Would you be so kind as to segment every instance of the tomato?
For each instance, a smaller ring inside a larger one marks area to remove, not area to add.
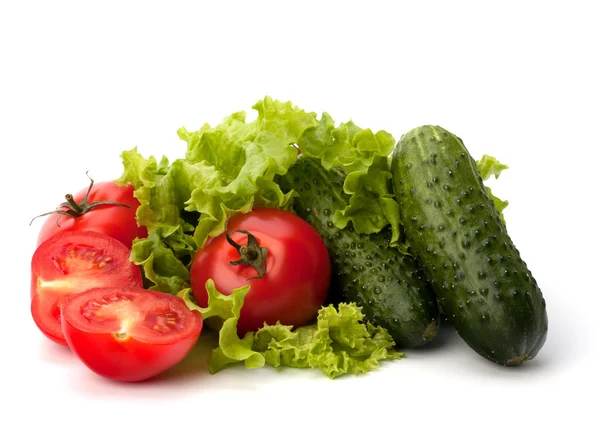
[[[42,242],[58,232],[88,230],[103,233],[116,239],[131,248],[134,238],[147,238],[147,229],[143,226],[137,226],[136,213],[140,203],[133,195],[134,189],[132,185],[120,186],[111,181],[100,182],[95,184],[92,180],[90,186],[77,192],[74,196],[66,195],[67,201],[56,210],[42,215],[57,214],[48,216],[44,222],[38,235],[37,243],[38,247]]]
[[[203,248],[195,254],[190,270],[190,284],[197,303],[203,307],[207,307],[208,297],[205,286],[207,280],[212,279],[218,292],[228,295],[235,289],[248,284],[251,288],[246,295],[238,323],[238,334],[243,335],[249,331],[256,331],[266,323],[299,326],[310,322],[316,315],[326,298],[330,281],[330,260],[326,246],[319,234],[311,225],[293,213],[277,209],[257,208],[247,213],[237,214],[229,220],[226,233],[209,239]],[[239,262],[242,256],[251,259],[244,247],[258,256],[252,265]],[[261,249],[266,249],[266,258],[261,259]],[[238,246],[234,246],[228,241],[227,236]],[[235,230],[246,230],[249,234]]]
[[[190,310],[182,299],[174,295],[138,288],[112,287],[104,287],[91,289],[71,296],[63,305],[61,323],[69,347],[86,366],[96,373],[110,379],[129,382],[149,379],[177,364],[188,354],[199,338],[203,322],[199,312]]]
[[[102,233],[87,231],[64,231],[56,234],[45,241],[35,250],[31,261],[32,275],[31,298],[31,314],[37,326],[48,338],[62,345],[67,345],[60,325],[61,307],[69,295],[91,288],[104,286],[143,287],[142,270],[129,260],[130,251],[127,246],[115,239]]]

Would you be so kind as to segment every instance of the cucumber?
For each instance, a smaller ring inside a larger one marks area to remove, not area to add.
[[[439,126],[424,125],[411,130],[402,136],[392,152],[391,170],[393,175],[393,190],[401,210],[401,220],[412,253],[418,260],[437,297],[440,308],[465,342],[480,355],[493,362],[507,366],[518,365],[535,357],[544,344],[547,335],[548,323],[545,300],[537,283],[508,234],[506,226],[484,184],[475,162],[460,138]]]
[[[338,229],[333,222],[333,216],[336,210],[345,208],[350,197],[343,192],[344,172],[339,169],[326,170],[317,159],[301,156],[279,182],[283,191],[287,192],[293,188],[299,196],[294,197],[293,211],[312,225],[325,241],[331,258],[332,276],[328,302],[354,302],[361,307],[366,319],[377,326],[381,326],[389,332],[398,347],[420,347],[434,339],[437,334],[440,320],[435,297],[415,259],[390,246],[391,231],[388,227],[375,234],[359,234],[353,228],[351,223],[343,229]]]

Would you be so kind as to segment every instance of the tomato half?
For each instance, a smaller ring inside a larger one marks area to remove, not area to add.
[[[120,186],[111,181],[101,182],[94,184],[92,180],[89,187],[81,190],[71,197],[77,205],[61,206],[56,211],[61,212],[57,215],[52,214],[46,217],[38,235],[37,246],[56,233],[64,231],[76,231],[87,230],[103,233],[120,241],[130,248],[135,238],[147,238],[147,227],[137,225],[136,213],[140,203],[134,196],[134,189],[132,185]]]
[[[115,380],[128,382],[145,380],[157,375],[180,362],[189,352],[198,340],[202,329],[202,319],[199,312],[190,310],[182,299],[177,296],[139,288],[106,287],[92,289],[73,295],[64,304],[62,310],[62,327],[69,347],[86,366],[99,375]]]
[[[58,233],[45,241],[36,249],[32,257],[31,313],[36,324],[47,337],[60,344],[67,346],[60,324],[61,306],[70,295],[90,288],[117,285],[125,287],[142,287],[143,283],[141,269],[129,260],[130,252],[129,248],[117,240],[102,233],[87,231],[68,231]]]
[[[205,286],[207,280],[212,278],[218,291],[227,295],[237,288],[249,284],[250,288],[245,298],[238,323],[238,334],[243,335],[249,331],[256,331],[266,323],[299,326],[310,322],[316,315],[326,298],[330,282],[330,260],[326,246],[319,234],[311,225],[293,213],[277,209],[257,208],[248,213],[235,215],[228,223],[227,233],[208,240],[204,247],[196,253],[190,268],[190,282],[196,302],[203,307],[207,307],[208,297]],[[262,276],[253,265],[231,263],[241,260],[241,254],[227,239],[227,234],[237,246],[246,246],[253,241],[247,234],[234,230],[247,230],[256,240],[259,248],[266,248],[265,270]]]

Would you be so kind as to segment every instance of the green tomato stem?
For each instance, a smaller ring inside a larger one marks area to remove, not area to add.
[[[246,279],[262,278],[266,272],[266,257],[268,252],[267,248],[260,246],[255,236],[251,233],[245,230],[233,230],[232,232],[226,233],[226,237],[229,244],[233,246],[240,255],[240,259],[235,261],[230,261],[229,265],[248,265],[253,267],[259,273],[257,275]],[[247,245],[239,245],[231,238],[230,233],[234,233],[237,232],[247,234]]]

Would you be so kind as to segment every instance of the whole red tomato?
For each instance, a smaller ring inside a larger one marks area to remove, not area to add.
[[[130,248],[134,239],[147,237],[147,229],[143,226],[138,226],[136,218],[136,212],[140,204],[133,194],[134,190],[132,185],[118,186],[112,181],[99,182],[95,184],[91,180],[90,187],[81,190],[74,195],[67,194],[65,203],[56,210],[39,216],[48,215],[40,230],[37,241],[38,246],[44,241],[56,233],[64,231],[93,231],[105,234],[118,240]]]
[[[190,281],[194,297],[200,306],[207,307],[208,299],[205,284],[208,279],[212,279],[218,292],[228,295],[235,289],[248,284],[250,288],[245,298],[238,323],[238,334],[243,335],[249,331],[255,331],[266,323],[273,325],[278,321],[285,325],[301,326],[313,320],[327,296],[331,272],[329,255],[325,244],[316,230],[308,223],[293,213],[277,209],[257,208],[248,213],[235,215],[228,223],[226,233],[208,240],[204,247],[195,254],[190,271]]]

